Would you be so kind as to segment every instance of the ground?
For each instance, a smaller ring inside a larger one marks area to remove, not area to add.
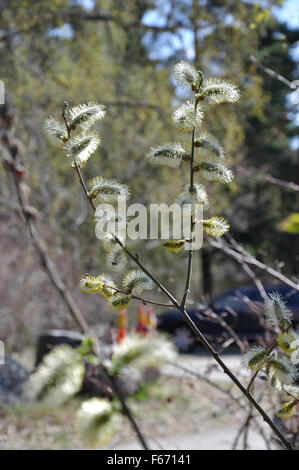
[[[176,449],[230,449],[241,425],[245,421],[247,414],[222,391],[176,367],[168,366],[162,369],[161,377],[135,399],[129,401],[141,427],[152,448]],[[37,408],[29,409],[23,406],[18,406],[8,410],[4,409],[0,410],[0,449],[80,449],[86,447],[76,434],[74,417],[83,397],[72,399],[67,405],[53,411],[45,411]],[[231,390],[238,397],[237,391],[233,389],[223,373],[215,369],[208,373],[211,363],[206,357],[195,357],[181,356],[178,365],[195,371],[212,380],[216,385],[224,390]],[[121,429],[105,447],[112,449],[125,449],[140,448],[127,421],[123,419]],[[264,441],[259,434],[249,433],[249,446],[256,449],[265,448]],[[228,357],[227,361],[236,366],[240,364],[239,357]],[[267,431],[266,424],[263,428]]]

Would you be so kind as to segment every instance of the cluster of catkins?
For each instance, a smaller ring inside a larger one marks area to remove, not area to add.
[[[278,293],[271,293],[265,303],[266,320],[271,327],[281,331],[271,349],[261,346],[252,346],[243,358],[243,362],[246,367],[256,372],[262,371],[269,379],[270,385],[283,392],[291,399],[287,402],[282,404],[276,412],[277,417],[287,419],[293,417],[296,412],[296,405],[299,398],[299,387],[293,383],[298,377],[298,370],[296,366],[299,361],[299,339],[292,327],[292,320],[293,314],[287,307],[284,301]]]
[[[232,179],[232,172],[224,164],[224,151],[215,137],[202,129],[205,105],[236,101],[239,96],[237,88],[232,84],[219,78],[204,79],[202,73],[186,62],[180,62],[174,68],[175,78],[180,85],[187,85],[194,94],[194,100],[186,102],[173,112],[172,118],[175,124],[182,132],[192,132],[193,170],[208,181],[218,181],[229,183]],[[82,168],[101,142],[98,132],[90,129],[105,115],[104,106],[94,103],[89,103],[68,109],[66,104],[63,113],[64,123],[60,123],[51,117],[45,123],[45,127],[50,136],[63,143],[63,149],[71,159],[73,167]],[[111,310],[119,311],[129,306],[132,296],[139,295],[146,289],[152,289],[154,282],[140,269],[132,269],[124,276],[121,289],[117,287],[111,277],[106,274],[94,276],[87,273],[80,281],[81,290],[88,293],[98,292],[105,298]],[[94,222],[115,222],[115,233],[106,233],[102,241],[106,253],[106,266],[112,272],[119,272],[124,269],[128,261],[126,250],[126,220],[120,220],[120,216],[116,214],[111,215],[107,210],[100,210],[95,213]],[[89,182],[88,195],[95,205],[102,203],[114,203],[120,199],[127,200],[130,194],[127,186],[116,181],[102,176],[96,176]],[[153,148],[146,157],[150,164],[178,168],[182,162],[190,163],[190,155],[179,142]],[[185,208],[189,208],[191,216],[197,204],[201,204],[205,210],[208,206],[207,192],[203,184],[194,183],[185,186],[178,195],[175,202]],[[194,220],[194,223],[200,223],[205,231],[212,236],[220,236],[229,229],[229,225],[223,217],[213,217],[205,220]],[[171,251],[179,252],[187,240],[168,240],[163,245]]]
[[[63,113],[64,123],[59,122],[52,118],[45,120],[45,128],[47,132],[54,140],[62,143],[62,147],[66,154],[71,160],[71,165],[75,168],[81,169],[98,147],[101,141],[99,133],[91,129],[99,119],[104,117],[105,111],[103,106],[95,103],[90,103],[76,106],[68,110],[66,104]],[[80,287],[82,291],[89,293],[98,292],[106,298],[111,309],[116,311],[120,311],[129,305],[132,295],[138,295],[145,289],[151,289],[153,285],[151,280],[139,269],[132,269],[123,278],[122,288],[118,290],[110,275],[104,274],[95,277],[87,274],[80,280]],[[129,191],[126,185],[119,183],[113,179],[108,179],[101,176],[96,176],[90,181],[88,189],[88,196],[96,206],[100,203],[113,203],[121,199],[126,201],[129,197]],[[119,220],[115,220],[118,229],[116,233],[107,233],[102,241],[103,247],[107,252],[106,259],[107,268],[113,272],[121,272],[127,264],[127,258],[125,247],[126,221],[122,225]],[[95,222],[105,220],[110,223],[111,214],[103,210],[96,213]],[[118,218],[115,214],[111,217]]]
[[[149,163],[154,166],[160,165],[177,168],[183,163],[192,164],[194,174],[198,173],[203,180],[230,183],[233,178],[232,172],[224,163],[225,153],[215,136],[204,130],[203,125],[205,110],[208,106],[226,102],[236,102],[239,97],[239,92],[235,85],[220,78],[203,79],[202,71],[198,71],[191,65],[183,61],[175,65],[174,72],[175,79],[180,86],[188,87],[193,93],[193,99],[183,104],[173,112],[172,119],[176,127],[182,132],[192,134],[192,145],[189,151],[185,150],[181,143],[170,143],[157,147],[152,148],[146,157]],[[208,198],[205,186],[196,182],[184,186],[176,198],[175,203],[182,207],[188,207],[191,216],[195,214],[195,205],[201,205],[205,211],[208,207]],[[198,220],[194,219],[193,223],[200,223],[208,235],[215,236],[221,236],[230,228],[228,223],[223,217],[213,217],[208,219]],[[180,251],[187,240],[170,240],[163,244],[170,250],[176,252]]]

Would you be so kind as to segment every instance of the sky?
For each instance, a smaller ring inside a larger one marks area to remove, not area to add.
[[[299,28],[299,1],[297,0],[285,0],[284,4],[281,8],[274,7],[274,12],[280,20],[284,21],[288,24],[290,28],[296,29]]]
[[[288,26],[295,29],[299,27],[299,0],[285,0],[282,7],[274,7],[273,10],[274,14],[281,20],[287,22]],[[94,0],[81,0],[81,4],[87,9],[92,9],[94,5]],[[146,21],[147,23],[151,19],[151,15],[147,15]]]
[[[285,0],[283,7],[274,7],[274,11],[277,16],[282,20],[287,22],[290,27],[295,29],[299,27],[299,0]],[[94,0],[81,0],[81,2],[84,6],[84,7],[88,9],[92,9],[94,5]]]
[[[284,0],[282,7],[273,7],[272,11],[279,20],[287,23],[290,28],[295,29],[299,28],[299,0]],[[146,12],[143,18],[143,23],[151,25],[153,24],[158,25],[163,25],[165,22],[163,16],[153,9]],[[174,47],[177,48],[182,45],[178,43],[178,39],[173,36],[168,40],[166,38],[164,47],[160,48],[159,49],[160,58],[166,58],[170,53],[170,49]],[[184,30],[186,31],[182,31],[183,40],[187,56],[186,59],[193,60],[192,53],[193,39],[191,31]],[[94,6],[94,0],[78,0],[85,8],[91,10]],[[293,47],[292,55],[299,61],[299,44]],[[64,34],[71,34],[71,29],[69,32],[66,27]],[[154,51],[152,59],[159,59],[157,58]],[[167,11],[167,0],[163,5]],[[61,30],[59,32],[61,35]]]
[[[153,60],[158,59],[162,59],[166,60],[171,54],[171,49],[175,48],[179,49],[182,47],[182,43],[186,54],[186,59],[192,61],[193,59],[193,36],[190,30],[181,29],[181,41],[173,35],[164,34],[163,39],[156,51],[154,50],[150,55]],[[299,29],[299,0],[285,0],[283,6],[279,7],[272,7],[272,13],[281,21],[286,22],[289,28],[294,29]],[[156,2],[163,8],[163,15],[161,15],[161,11],[154,10],[148,10],[143,18],[143,23],[150,25],[157,25],[161,26],[165,25],[165,17],[167,14],[169,5],[167,1],[161,1]],[[299,62],[299,44],[293,48],[292,54]],[[88,1],[91,5],[92,0],[83,0],[84,2]],[[146,34],[144,40],[145,44],[147,40]],[[228,16],[227,21],[231,20]]]

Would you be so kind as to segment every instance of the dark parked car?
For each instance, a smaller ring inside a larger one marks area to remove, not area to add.
[[[265,330],[260,319],[263,315],[263,300],[258,289],[253,286],[227,291],[211,300],[209,307],[219,316],[222,316],[226,323],[231,326],[241,339],[246,339],[251,342],[264,335]],[[182,315],[179,311],[170,311],[158,315],[158,327],[160,331],[169,333],[174,336],[178,347],[181,352],[190,352],[194,350],[198,344],[194,339],[194,335],[189,327],[185,322]],[[202,309],[188,309],[189,315],[201,331],[213,340],[227,334],[226,330],[216,321],[209,317],[209,310]],[[277,292],[283,297],[287,304],[294,314],[294,325],[299,324],[299,292],[285,285],[274,285],[265,288],[266,293]]]

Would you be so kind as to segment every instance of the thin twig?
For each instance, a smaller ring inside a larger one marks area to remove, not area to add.
[[[299,185],[290,181],[287,181],[276,178],[270,175],[258,173],[253,172],[253,170],[250,170],[241,166],[237,166],[237,172],[244,176],[252,178],[259,181],[259,180],[267,182],[271,184],[275,185],[298,192],[299,190]]]
[[[253,271],[244,260],[240,259],[238,261],[245,273],[246,273],[256,286],[261,296],[264,300],[267,300],[268,298],[267,294],[262,283],[258,277],[257,277]],[[240,251],[241,247],[236,241],[233,237],[229,236],[229,239],[231,243],[236,249]]]
[[[172,302],[175,307],[180,307],[176,300],[168,290],[147,270],[139,260],[138,256],[133,255],[130,251],[121,241],[115,234],[114,236],[116,241],[123,249],[126,253],[150,278],[168,297]],[[88,191],[85,183],[80,169],[75,162],[75,168],[77,172],[80,182],[83,188],[85,194],[89,200],[92,207],[95,212],[96,209],[92,199],[88,195]],[[167,304],[163,306],[168,306]]]
[[[186,279],[185,287],[183,297],[180,305],[183,309],[185,307],[188,296],[190,289],[191,278],[192,268],[192,262],[193,256],[192,241],[191,242],[188,257],[188,263]],[[190,167],[190,186],[189,190],[191,194],[193,193],[194,179],[194,156],[195,144],[194,140],[195,136],[195,128],[193,125],[191,140],[191,144]],[[192,235],[194,224],[194,218],[192,213],[190,221],[190,234],[192,239]],[[194,114],[196,114],[198,102],[196,98],[194,105]]]
[[[247,411],[247,408],[239,398],[228,389],[223,387],[217,383],[208,378],[206,374],[201,374],[198,372],[176,363],[172,363],[172,366],[189,374],[201,380],[217,390],[230,398],[232,402],[237,404],[243,411]],[[262,428],[254,418],[255,425],[262,436],[268,449],[270,449],[269,441],[264,432]]]
[[[230,247],[222,241],[213,239],[209,237],[207,239],[209,244],[214,247],[222,251],[227,255],[239,262],[242,261],[250,265],[253,265],[266,272],[275,278],[279,280],[285,284],[288,285],[297,291],[299,291],[299,283],[296,283],[284,275],[272,268],[259,261],[247,252],[246,254],[240,253]]]
[[[251,394],[247,394],[246,388],[244,387],[238,379],[226,365],[222,360],[219,355],[214,349],[201,332],[197,327],[193,321],[188,314],[185,308],[180,308],[180,310],[184,316],[185,319],[188,324],[197,337],[199,338],[204,347],[220,366],[225,374],[227,374],[243,394],[247,397],[250,402],[261,415],[268,424],[273,431],[279,438],[284,444],[287,449],[293,450],[293,446],[284,436],[272,420],[263,409]]]
[[[252,386],[254,381],[258,374],[259,370],[256,370],[252,376],[246,390],[247,394],[251,393],[250,392],[251,386]]]
[[[279,81],[283,83],[287,86],[292,89],[294,89],[292,82],[291,82],[280,74],[264,66],[252,55],[250,55],[250,60],[257,65],[257,67],[267,74],[273,78],[275,78]]]
[[[252,418],[252,406],[250,406],[250,410],[246,418],[244,423],[241,426],[236,436],[232,446],[232,450],[236,450],[237,444],[243,432],[244,434],[244,451],[247,446],[248,429],[249,431],[250,422]]]
[[[245,352],[245,348],[240,338],[230,325],[222,318],[222,316],[217,314],[209,307],[199,304],[202,309],[206,312],[208,316],[223,327],[229,334],[233,339],[238,346],[239,346],[240,352],[244,354]]]
[[[141,301],[144,304],[151,304],[159,306],[171,308],[175,308],[173,304],[169,304],[153,301],[139,296],[133,295],[124,290],[117,288],[111,287],[110,285],[110,289],[114,290],[115,292],[122,293],[128,295],[130,295],[132,298],[133,299]]]

